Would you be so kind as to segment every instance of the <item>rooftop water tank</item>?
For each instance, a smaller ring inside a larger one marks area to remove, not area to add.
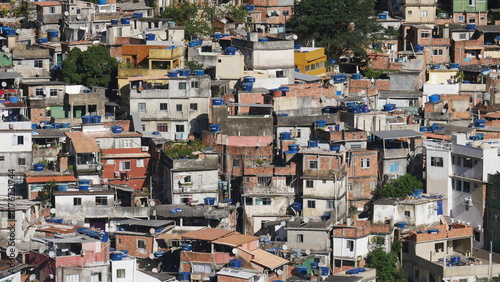
[[[212,98],[212,103],[215,107],[216,106],[224,105],[224,99],[220,98]]]
[[[111,129],[112,133],[117,133],[115,134],[119,133],[122,133],[122,127],[120,126],[111,126]]]
[[[242,261],[239,259],[231,259],[229,262],[229,266],[235,268],[241,268],[242,264]]]
[[[156,38],[156,34],[152,33],[147,33],[146,35],[145,33],[146,40],[149,41],[154,41]]]
[[[34,164],[33,165],[33,170],[36,171],[44,171],[45,165],[42,163],[36,163]]]
[[[120,19],[121,23],[122,24],[126,25],[130,24],[130,18],[122,18]]]
[[[283,140],[291,140],[291,133],[289,132],[282,132],[278,135],[280,135],[280,139]]]
[[[235,55],[237,50],[237,48],[235,47],[227,47],[226,50],[226,54],[229,55]]]
[[[213,125],[209,125],[209,131],[212,132],[219,132],[220,130],[220,125],[218,124],[211,124]]]
[[[308,147],[311,148],[317,148],[318,146],[318,141],[316,140],[309,140],[308,143]]]

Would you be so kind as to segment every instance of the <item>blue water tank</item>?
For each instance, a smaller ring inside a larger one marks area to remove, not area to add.
[[[308,147],[311,148],[318,148],[318,141],[316,140],[309,140],[308,143]]]
[[[119,21],[115,19],[112,19],[111,21],[111,25],[118,25]]]
[[[415,51],[418,52],[423,52],[424,50],[424,45],[416,45],[415,47]]]
[[[335,59],[328,59],[328,63],[332,65],[336,65],[337,64],[337,60]]]
[[[385,104],[384,106],[383,104],[384,111],[391,111],[395,109],[396,107],[396,105],[394,104]]]
[[[209,125],[209,131],[212,132],[219,132],[220,130],[220,125],[218,124],[211,124],[213,125]]]
[[[82,123],[85,124],[90,124],[91,122],[91,117],[89,116],[84,116],[80,117],[82,118]]]
[[[212,98],[212,104],[215,106],[224,105],[224,99],[220,98]]]
[[[262,37],[257,40],[260,42],[265,42],[269,41],[269,38],[265,37]]]
[[[149,41],[154,41],[156,38],[156,34],[152,33],[147,33],[146,35],[145,33],[146,40]]]
[[[327,106],[323,108],[323,113],[329,114],[333,113],[336,113],[337,112],[337,108],[332,106]]]
[[[181,247],[183,251],[192,251],[192,245],[190,244],[182,244]]]
[[[328,267],[320,267],[321,271],[321,275],[324,276],[328,276],[330,271],[330,268]]]
[[[120,20],[121,24],[127,25],[130,24],[130,18],[121,18]]]
[[[36,171],[44,171],[45,165],[42,163],[36,163],[34,164],[33,165],[33,170]]]
[[[406,228],[406,222],[397,222],[396,225],[397,228]]]
[[[309,268],[308,266],[296,266],[296,275],[300,276],[304,276],[308,274]]]
[[[280,135],[280,139],[283,140],[291,140],[291,133],[289,132],[282,132],[278,135]]]
[[[107,0],[97,0],[97,4],[100,5],[106,5],[107,4]]]
[[[226,50],[226,54],[229,55],[235,55],[237,50],[237,48],[233,47],[228,47],[224,50]]]
[[[289,151],[295,152],[299,152],[300,145],[298,144],[289,144],[288,147]]]
[[[191,275],[191,273],[189,272],[179,272],[179,281],[190,281]]]
[[[295,44],[294,47],[295,50],[300,50],[301,49],[301,45],[297,44]]]
[[[16,34],[16,33],[15,29],[11,28],[4,28],[3,30],[3,34],[7,36],[15,36]]]
[[[331,144],[330,147],[330,151],[338,152],[340,150],[341,146],[342,145]]]
[[[51,38],[55,38],[59,37],[59,31],[57,30],[48,30],[47,33],[48,37]]]
[[[326,120],[316,120],[315,123],[316,128],[322,128],[326,127]]]
[[[134,12],[133,14],[134,18],[142,18],[143,17],[143,13],[141,12]]]
[[[216,40],[222,38],[222,34],[219,32],[217,32],[213,34],[215,40],[216,38]]]
[[[358,80],[362,78],[362,74],[360,73],[356,73],[352,74],[352,79],[354,80]]]
[[[241,268],[242,264],[242,261],[239,259],[231,259],[229,262],[229,266],[233,268]]]
[[[429,96],[429,102],[436,102],[440,101],[440,97],[441,98],[439,94],[436,94]]]
[[[319,262],[311,262],[310,266],[311,264],[311,269],[316,270],[319,268]]]
[[[113,261],[121,261],[123,257],[123,253],[119,252],[115,252],[117,251],[110,253],[110,259]]]
[[[423,194],[424,190],[422,189],[414,189],[414,195],[419,198],[421,198]]]
[[[470,30],[475,30],[476,29],[476,25],[474,24],[467,24],[467,29]]]
[[[289,92],[290,90],[290,88],[285,86],[282,86],[278,88],[281,92],[282,90],[282,96],[286,96],[286,92]]]
[[[243,78],[245,83],[254,83],[255,81],[255,77],[251,76],[246,76]]]
[[[70,123],[61,123],[61,128],[70,128]]]
[[[487,120],[481,119],[477,119],[475,122],[475,126],[481,128],[483,128],[485,125],[485,121]]]
[[[127,257],[129,252],[128,250],[120,250],[118,251],[122,252],[124,257]]]
[[[298,202],[293,202],[292,204],[292,208],[297,211],[301,211],[302,209],[302,203]]]
[[[179,76],[181,76],[185,77],[190,75],[190,69],[186,68],[187,69],[182,69],[178,70],[179,74]]]
[[[170,70],[172,71],[168,71],[168,77],[178,77],[179,73],[177,70]]]
[[[384,20],[387,19],[387,14],[383,13],[379,13],[378,15],[378,19]]]
[[[254,10],[254,6],[252,5],[245,5],[245,9],[250,12],[251,11],[253,11]]]
[[[216,198],[214,197],[205,197],[204,200],[204,204],[208,206],[213,206],[215,204]]]
[[[195,76],[202,76],[206,73],[205,72],[204,70],[197,69],[199,70],[194,70],[193,72]]]
[[[61,192],[67,191],[68,187],[68,185],[57,185],[57,191],[63,191]]]
[[[253,83],[242,83],[242,90],[245,91],[252,91],[253,87]]]
[[[47,218],[45,221],[47,222],[61,224],[63,223],[63,218],[59,217],[54,217],[50,218]]]
[[[112,133],[121,133],[122,131],[122,127],[120,126],[111,126],[111,129]]]
[[[19,97],[15,96],[12,96],[8,98],[10,103],[18,103],[19,101]]]
[[[459,68],[459,64],[457,63],[450,63],[450,69],[455,69]]]
[[[61,126],[61,124],[59,123],[54,123],[52,124],[54,129],[59,129]]]
[[[161,258],[164,254],[166,252],[162,251],[156,251],[155,253],[154,251],[154,256],[157,258]]]

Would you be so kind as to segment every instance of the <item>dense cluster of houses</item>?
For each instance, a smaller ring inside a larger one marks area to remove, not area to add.
[[[473,281],[500,276],[500,240],[496,234],[500,217],[500,21],[495,20],[498,10],[488,9],[486,0],[452,0],[452,13],[438,13],[436,0],[387,1],[375,16],[380,25],[399,32],[399,37],[380,40],[367,47],[367,62],[351,57],[327,58],[324,48],[299,45],[284,26],[293,13],[294,0],[224,1],[245,6],[249,17],[246,24],[227,18],[213,20],[220,32],[185,40],[185,27],[155,16],[174,1],[69,0],[26,2],[27,18],[1,17],[0,49],[0,225],[0,281],[186,281],[252,282],[324,280],[331,281],[377,281],[377,271],[367,264],[367,255],[377,247],[391,253],[391,242],[400,241],[399,263],[411,281]],[[76,48],[83,50],[102,44],[119,62],[115,89],[72,85],[55,79],[70,51]],[[403,198],[376,198],[376,190],[408,173],[424,183],[424,187]],[[0,4],[7,11],[19,8],[13,2]],[[370,76],[366,70],[380,71],[381,76]]]

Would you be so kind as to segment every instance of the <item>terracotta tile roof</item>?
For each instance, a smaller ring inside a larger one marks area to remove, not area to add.
[[[237,234],[229,234],[229,235],[218,239],[214,241],[213,242],[213,243],[231,246],[236,247],[236,246],[240,246],[246,243],[259,240],[259,237],[249,235]]]
[[[72,138],[71,140],[76,153],[86,153],[99,152],[100,150],[95,140],[95,138]]]
[[[211,228],[208,228],[199,230],[195,231],[192,231],[182,234],[182,238],[201,240],[209,241],[213,241],[234,232],[235,231],[230,231],[219,229]]]
[[[39,232],[43,232],[61,234],[66,234],[77,233],[77,228],[85,227],[83,226],[78,226],[62,224],[48,223],[44,223],[46,224],[37,227],[36,231]]]
[[[255,263],[270,269],[276,269],[276,268],[288,263],[288,260],[282,258],[278,256],[272,254],[264,250],[260,249],[255,249],[257,250],[250,251],[253,257],[251,260],[251,262]]]
[[[25,181],[29,184],[30,183],[43,183],[51,181],[60,182],[75,182],[76,178],[72,175],[66,175],[62,176],[27,176]]]
[[[175,234],[165,233],[157,237],[157,239],[170,240],[168,239],[175,240],[181,240],[182,238],[183,237],[179,234]]]
[[[273,136],[228,136],[227,139],[227,145],[230,146],[239,146],[243,147],[250,146],[268,146],[269,143],[273,142]]]
[[[32,3],[38,6],[44,7],[47,6],[60,6],[61,4],[60,2],[54,1],[45,1],[41,2],[38,2]]]

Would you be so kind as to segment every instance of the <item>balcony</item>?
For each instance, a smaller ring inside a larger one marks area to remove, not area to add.
[[[243,194],[247,195],[262,196],[270,195],[274,196],[278,196],[293,197],[295,194],[294,188],[292,187],[281,185],[277,186],[276,185],[262,186],[257,186],[245,185],[244,183],[243,188]]]

